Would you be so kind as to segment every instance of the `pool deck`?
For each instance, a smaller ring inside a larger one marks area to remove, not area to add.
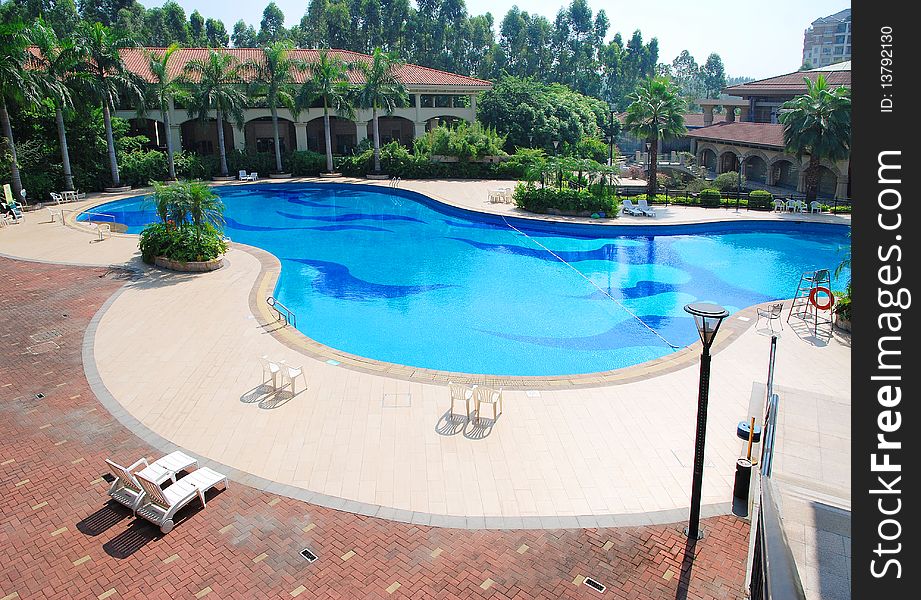
[[[176,274],[146,267],[139,261],[136,236],[115,235],[102,241],[81,226],[50,224],[45,209],[27,214],[24,223],[0,230],[0,254],[29,260],[132,268],[137,272],[99,311],[86,333],[84,355],[87,378],[105,408],[140,437],[165,451],[174,444],[229,470],[236,480],[272,492],[347,511],[435,525],[519,527],[602,526],[677,522],[686,517],[691,474],[698,370],[694,349],[684,352],[684,361],[652,374],[644,364],[621,370],[621,380],[582,386],[518,386],[505,392],[504,412],[496,423],[462,425],[445,418],[450,406],[445,385],[434,380],[429,382],[342,361],[335,366],[321,353],[299,350],[288,333],[278,333],[252,301],[266,282],[266,253],[237,246],[229,251],[225,268],[202,276]],[[728,513],[736,458],[740,448],[734,426],[747,415],[753,383],[764,381],[770,332],[745,311],[730,318],[734,333],[714,353],[703,496],[706,514]],[[776,384],[795,391],[791,398],[831,397],[846,406],[850,403],[849,339],[838,335],[814,337],[801,323],[780,333]],[[615,223],[664,224],[746,219],[819,221],[849,224],[849,216],[783,214],[668,206],[659,218],[623,217]],[[466,209],[521,216],[518,208],[486,202],[486,190],[511,182],[405,181],[401,186]],[[305,367],[307,386],[292,397],[263,394],[259,355]],[[67,209],[80,209],[138,192],[116,196],[97,195]],[[815,466],[831,480],[840,475],[840,464]],[[842,449],[849,432],[835,429],[831,443]],[[557,216],[560,221],[590,221]]]

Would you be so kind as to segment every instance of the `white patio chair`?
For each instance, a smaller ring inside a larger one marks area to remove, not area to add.
[[[473,400],[476,386],[472,387],[452,382],[449,382],[448,385],[450,394],[451,404],[450,412],[452,416],[456,414],[454,408],[456,402],[463,402],[465,406],[464,418],[469,419],[471,401]]]
[[[291,386],[291,393],[296,396],[295,379],[300,376],[303,379],[305,388],[307,385],[306,375],[304,374],[303,367],[294,367],[282,364],[280,372],[281,380],[281,387],[278,389],[282,390],[289,385]]]
[[[492,190],[487,190],[488,200],[491,203],[497,203],[502,201],[501,192],[497,189],[490,189]]]
[[[799,202],[798,200],[788,199],[786,206],[787,211],[792,212],[798,212]]]
[[[497,390],[486,386],[477,386],[474,391],[476,421],[479,422],[480,418],[480,410],[481,404],[491,404],[493,415],[492,420],[496,421],[498,417],[502,412],[502,387]]]
[[[118,502],[126,506],[135,512],[144,496],[144,491],[135,476],[134,470],[142,466],[146,467],[140,472],[159,485],[169,479],[175,480],[175,473],[198,465],[197,460],[184,454],[180,451],[175,451],[148,465],[146,458],[140,459],[128,467],[124,467],[109,459],[104,459],[115,478],[107,494]]]
[[[252,175],[247,174],[247,170],[239,170],[238,175],[238,179],[241,181],[253,181]]]
[[[810,203],[810,213],[821,213],[822,211],[822,206],[820,202],[815,200]]]
[[[63,194],[61,194],[54,192],[49,192],[49,194],[52,200],[56,204],[60,204],[65,201]]]
[[[639,199],[637,209],[642,214],[653,217],[657,216],[656,210],[648,204],[646,199]]]
[[[266,377],[267,374],[271,375],[273,389],[277,389],[277,379],[281,371],[281,366],[277,363],[269,360],[268,356],[264,355],[260,359],[263,371],[263,384],[269,380]]]
[[[105,236],[111,237],[111,224],[107,223],[93,223],[95,228],[98,236],[98,241],[103,241]]]
[[[162,533],[167,534],[174,528],[174,515],[197,496],[201,500],[203,509],[206,505],[205,492],[219,484],[223,484],[226,490],[228,483],[227,477],[206,467],[198,469],[187,475],[165,489],[161,489],[155,482],[138,474],[136,478],[144,492],[144,497],[136,512],[137,516],[149,521],[160,527]]]
[[[64,202],[73,202],[77,201],[78,197],[79,197],[77,192],[73,190],[62,191],[60,194]],[[85,194],[82,195],[85,196]]]
[[[50,216],[50,223],[54,223],[56,219],[59,219],[62,225],[64,224],[63,219],[63,211],[59,209],[54,209],[50,207],[46,207],[46,211],[47,210]]]
[[[772,332],[773,330],[773,321],[777,320],[781,325],[781,330],[783,330],[782,320],[780,319],[783,307],[783,302],[778,303],[774,303],[767,309],[758,308],[757,311],[756,327],[761,318],[767,319]]]
[[[774,212],[785,212],[786,208],[786,204],[785,204],[784,200],[780,199],[773,200]]]
[[[624,214],[630,214],[628,215],[638,216],[643,214],[639,209],[639,208],[634,205],[630,199],[626,198],[623,201],[623,207],[622,209]]]
[[[257,172],[253,172],[251,173],[250,174],[250,180],[253,181],[257,181],[259,177]]]

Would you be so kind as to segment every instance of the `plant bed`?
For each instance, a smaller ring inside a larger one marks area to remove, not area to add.
[[[213,181],[218,181],[222,182],[229,181],[233,181],[237,179],[235,176],[231,176],[229,175],[227,176],[212,176],[211,179]]]
[[[212,260],[206,261],[195,261],[183,262],[160,256],[155,257],[154,264],[159,267],[169,270],[181,272],[208,272],[216,270],[223,267],[223,255]]]
[[[291,174],[290,172],[288,173],[269,173],[268,177],[271,179],[284,179],[291,178]]]
[[[103,192],[107,194],[123,193],[131,190],[131,186],[121,186],[117,187],[108,187],[104,188]]]
[[[836,314],[835,319],[835,326],[840,329],[847,332],[851,332],[851,320],[843,318],[840,314]]]
[[[364,178],[371,180],[386,180],[391,179],[389,175],[381,173],[368,173]]]
[[[320,178],[339,178],[343,177],[342,173],[336,172],[321,172],[319,175]]]

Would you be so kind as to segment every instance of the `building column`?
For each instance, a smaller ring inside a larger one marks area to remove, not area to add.
[[[307,123],[295,122],[296,148],[299,151],[303,151],[308,150]]]
[[[421,98],[422,94],[415,94],[415,117],[414,121],[417,122],[421,120],[420,116],[421,102]]]
[[[172,147],[173,151],[176,152],[182,150],[181,129],[181,125],[172,125],[171,123],[170,130],[168,133]]]
[[[415,126],[414,131],[414,139],[424,137],[426,133],[426,122],[415,122],[414,125]]]
[[[750,107],[746,106],[740,107],[740,116],[739,118],[740,122],[750,122]]]
[[[368,139],[368,135],[367,133],[368,129],[369,121],[356,121],[356,145],[360,145],[364,140]]]
[[[473,119],[475,122],[476,118],[477,96],[477,94],[471,94],[470,97],[470,107],[472,111],[474,119]]]
[[[796,189],[797,193],[805,193],[805,170],[801,165],[798,175],[798,180]]]
[[[714,105],[703,105],[704,117],[704,127],[709,126],[713,124],[714,114]]]
[[[726,111],[725,122],[735,122],[735,107],[731,106],[727,106]]]
[[[836,186],[835,197],[839,199],[843,199],[847,197],[847,193],[848,181],[846,176],[842,176],[838,177]]]
[[[237,128],[236,125],[232,125],[233,144],[234,148],[238,150],[245,150],[245,134],[244,129]]]

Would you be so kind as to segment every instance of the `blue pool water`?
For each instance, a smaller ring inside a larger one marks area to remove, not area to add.
[[[715,301],[733,311],[764,301],[793,296],[801,272],[825,267],[833,271],[843,258],[849,243],[846,226],[803,223],[736,222],[679,226],[601,226],[548,223],[481,215],[443,205],[413,192],[343,184],[264,184],[213,188],[225,201],[226,234],[234,241],[261,247],[279,257],[283,268],[274,295],[297,314],[299,330],[315,340],[340,350],[383,361],[450,371],[504,375],[553,375],[587,373],[624,367],[660,357],[697,341],[696,328],[682,306],[693,301]],[[152,206],[140,197],[111,202],[92,211],[111,215],[135,234],[156,218]],[[843,288],[849,272],[832,287]]]

